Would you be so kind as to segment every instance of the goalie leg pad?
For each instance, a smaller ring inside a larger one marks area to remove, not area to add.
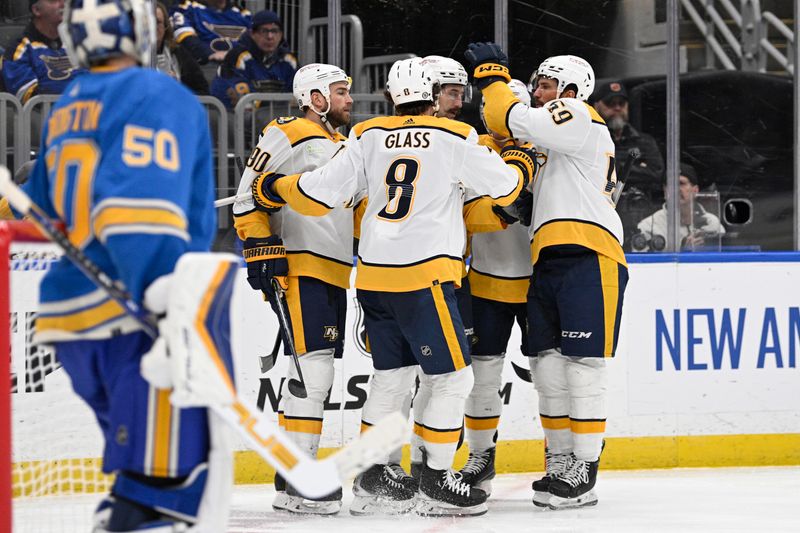
[[[174,405],[187,406],[226,405],[233,403],[236,394],[233,361],[230,340],[230,302],[235,280],[239,270],[239,259],[232,254],[210,253],[187,253],[180,258],[176,266],[170,288],[166,319],[159,325],[160,335],[164,338],[169,349],[174,391],[171,399]]]
[[[598,357],[568,357],[566,369],[566,375],[570,398],[570,420],[574,451],[576,458],[588,462],[597,461],[601,453],[607,415],[606,397],[607,393],[607,376],[606,359]]]
[[[558,454],[573,452],[572,435],[570,425],[570,400],[566,374],[566,369],[569,358],[554,350],[546,350],[533,359],[537,359],[534,372],[534,379],[539,397],[540,417],[547,445],[551,452]]]
[[[483,451],[494,447],[497,440],[497,429],[502,409],[502,401],[499,395],[504,361],[504,357],[500,354],[495,356],[482,356],[472,355],[472,365],[474,377],[474,384],[466,403],[465,421],[466,431],[466,439],[469,445],[470,452]]]
[[[116,500],[109,521],[109,528],[116,529],[115,524],[135,522],[139,520],[143,523],[162,515],[192,524],[196,522],[208,476],[208,465],[204,463],[197,466],[191,474],[179,484],[170,484],[170,478],[157,478],[125,472],[118,473],[111,491]],[[142,519],[126,517],[127,509],[138,509]],[[133,502],[137,506],[131,506],[128,502]]]
[[[227,530],[227,526],[230,508],[230,503],[233,487],[233,459],[234,449],[232,436],[228,425],[215,413],[209,411],[209,424],[210,446],[207,477],[197,516],[197,520],[191,531],[195,533],[213,533]]]
[[[420,429],[427,454],[427,465],[434,470],[446,470],[451,468],[454,456],[461,437],[465,403],[474,383],[471,365],[454,372],[429,376],[431,381],[431,398],[422,416],[423,422],[421,429],[415,426],[415,432]]]
[[[370,390],[362,411],[362,422],[367,426],[373,425],[392,412],[401,411],[406,400],[412,389],[416,375],[417,366],[406,366],[394,369],[386,370],[375,369],[370,384]],[[375,461],[379,464],[387,464],[392,453],[396,455],[396,451],[392,450],[383,457]]]

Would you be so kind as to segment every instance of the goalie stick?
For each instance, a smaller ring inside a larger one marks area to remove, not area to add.
[[[251,447],[304,496],[311,498],[323,497],[338,489],[345,480],[370,467],[386,450],[398,447],[404,443],[407,423],[400,413],[389,415],[366,431],[356,440],[324,460],[315,460],[306,454],[273,422],[268,419],[253,405],[234,391],[233,401],[223,404],[217,403],[207,406],[228,423]],[[158,336],[154,320],[130,298],[122,284],[110,278],[96,265],[68,240],[67,236],[59,231],[47,216],[11,178],[9,170],[0,164],[0,193],[18,213],[28,217],[45,235],[62,249],[65,256],[77,266],[93,283],[106,292],[154,339]]]

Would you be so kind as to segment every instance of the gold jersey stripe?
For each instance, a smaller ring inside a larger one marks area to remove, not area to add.
[[[452,318],[451,314],[446,302],[441,285],[436,283],[431,289],[435,306],[454,367],[456,371],[466,367],[466,364]]]
[[[627,266],[626,260],[620,244],[612,233],[600,226],[587,222],[575,220],[559,220],[545,223],[537,229],[531,244],[532,265],[536,263],[542,250],[548,246],[563,245],[579,245],[595,251],[600,254],[604,255],[622,265]]]
[[[397,266],[365,264],[359,259],[357,267],[356,287],[365,290],[393,292],[408,292],[431,287],[433,282],[437,280],[441,283],[452,281],[460,287],[462,264],[461,258],[441,257],[436,257],[417,264],[406,266]]]
[[[350,279],[352,266],[344,264],[336,260],[323,257],[307,252],[290,252],[286,253],[290,276],[304,276],[314,278],[335,286],[347,289],[350,285]]]
[[[603,299],[604,315],[604,357],[612,357],[614,354],[614,336],[616,324],[619,295],[619,265],[614,261],[608,257],[603,255],[598,255],[599,266]]]
[[[472,295],[480,298],[507,303],[526,303],[528,290],[530,281],[528,277],[515,279],[509,278],[502,278],[482,273],[472,268],[469,270],[469,279]]]

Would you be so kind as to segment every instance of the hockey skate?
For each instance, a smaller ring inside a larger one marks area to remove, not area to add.
[[[304,497],[300,494],[289,484],[285,484],[285,492],[282,494],[278,492],[272,506],[277,511],[286,511],[295,514],[322,515],[332,515],[336,514],[341,510],[342,504],[342,490],[341,488],[327,496],[317,499],[312,500]],[[278,491],[278,484],[276,482],[276,491]]]
[[[413,487],[413,479],[398,465],[383,465],[376,464],[355,478],[353,486],[354,498],[350,508],[350,513],[355,516],[382,514],[400,514],[408,512],[414,507],[416,491]],[[398,470],[392,467],[397,466]]]
[[[599,460],[590,462],[575,459],[566,471],[552,480],[549,487],[550,497],[548,507],[555,510],[597,505],[598,500],[596,494],[593,489],[596,482]]]
[[[286,493],[286,483],[284,478],[280,474],[276,473],[275,476],[274,483],[276,494],[272,504],[273,510],[279,511],[288,510],[290,497]]]
[[[531,483],[534,491],[533,504],[539,507],[548,508],[552,496],[549,491],[551,482],[559,476],[567,471],[574,460],[572,453],[558,454],[553,453],[546,449],[545,452],[545,461],[546,471],[544,477]]]
[[[460,471],[463,481],[473,487],[479,488],[485,492],[487,497],[491,495],[492,485],[492,481],[495,477],[495,458],[496,448],[493,447],[487,450],[474,452],[470,451],[468,459],[464,466]]]
[[[424,464],[421,474],[417,508],[417,514],[424,516],[475,516],[485,514],[488,509],[486,503],[487,495],[483,490],[472,487],[463,481],[460,473],[450,469],[442,470],[435,470]]]
[[[405,471],[401,465],[396,463],[391,463],[387,465],[396,475],[405,488],[416,494],[419,488],[419,477],[414,477]]]

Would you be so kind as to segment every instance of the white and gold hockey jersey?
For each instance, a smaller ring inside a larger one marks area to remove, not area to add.
[[[352,208],[340,204],[326,217],[309,217],[301,215],[287,206],[272,214],[256,210],[252,199],[233,204],[234,221],[239,237],[243,240],[248,237],[265,237],[275,233],[280,236],[285,246],[290,275],[312,277],[339,287],[348,288],[353,260],[353,248],[354,214]],[[249,193],[254,178],[264,172],[274,172],[282,174],[293,174],[315,169],[325,164],[342,147],[346,137],[339,133],[332,134],[322,126],[305,118],[287,117],[274,120],[266,126],[257,145],[248,159],[238,190],[238,195]]]
[[[462,213],[464,189],[468,188],[502,206],[509,205],[517,196],[522,186],[522,175],[515,167],[506,165],[497,153],[478,144],[478,135],[470,125],[448,119],[429,116],[376,117],[353,127],[346,146],[327,165],[311,172],[278,180],[273,189],[300,212],[320,215],[355,196],[366,195],[369,199],[362,221],[356,284],[359,289],[394,292],[413,291],[432,286],[436,281],[460,283],[462,255],[465,243],[465,224]]]
[[[484,113],[488,127],[493,131],[532,143],[547,156],[547,161],[532,184],[533,202],[533,216],[530,228],[532,263],[536,263],[540,253],[545,247],[566,244],[577,244],[593,250],[625,265],[625,258],[621,244],[623,240],[622,225],[611,197],[616,185],[616,177],[614,161],[615,147],[604,121],[592,107],[582,101],[571,98],[556,99],[539,108],[531,108],[518,101],[505,83],[494,83],[483,90],[485,104]]]
[[[516,223],[501,231],[473,234],[471,238],[471,259],[469,273],[469,278],[472,296],[508,303],[525,303],[532,269],[528,230],[525,226]],[[480,135],[479,143],[499,153],[502,148],[490,135]]]

